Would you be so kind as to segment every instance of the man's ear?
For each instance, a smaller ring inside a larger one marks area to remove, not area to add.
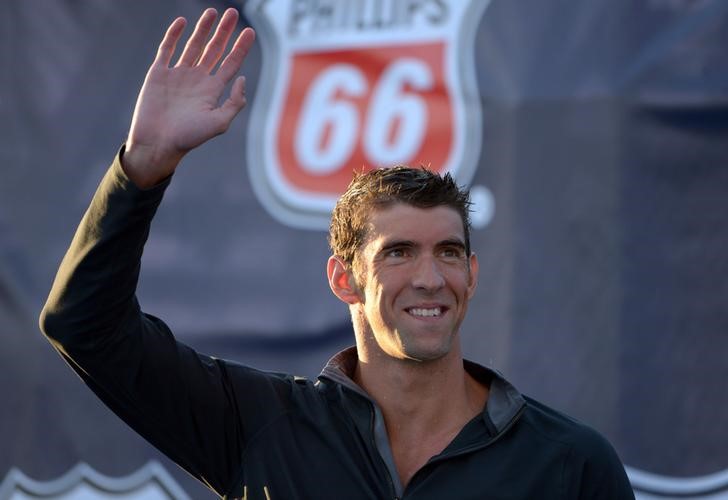
[[[332,256],[328,258],[327,267],[327,272],[328,280],[331,290],[339,299],[348,304],[352,305],[361,302],[360,298],[359,291],[350,266],[348,266],[339,256]]]
[[[479,266],[477,257],[474,252],[470,254],[469,261],[469,266],[470,282],[468,286],[468,299],[472,298],[475,292],[477,286]]]

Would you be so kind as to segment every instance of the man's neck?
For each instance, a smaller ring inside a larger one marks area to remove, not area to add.
[[[382,411],[394,457],[402,483],[407,484],[413,474],[433,456],[442,452],[460,431],[464,425],[483,410],[489,390],[465,371],[459,349],[455,349],[445,357],[433,361],[419,362],[408,360],[394,360],[384,355],[360,354],[354,379],[376,402]]]

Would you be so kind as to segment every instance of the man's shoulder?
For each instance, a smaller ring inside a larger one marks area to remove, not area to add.
[[[541,446],[552,450],[550,454],[554,459],[557,455],[564,464],[564,483],[578,491],[579,497],[634,499],[632,489],[622,463],[614,447],[600,432],[586,424],[568,415],[530,397],[524,396],[526,403],[525,409],[520,421],[522,430],[527,430],[532,439],[542,439]]]
[[[616,454],[612,446],[604,436],[594,428],[563,412],[555,409],[529,396],[524,396],[526,403],[525,411],[520,421],[543,439],[563,447],[571,454],[578,458],[589,460],[597,460],[606,459],[610,462],[616,458]]]
[[[223,369],[225,376],[234,385],[244,385],[246,389],[251,386],[261,385],[287,392],[291,390],[316,391],[315,382],[308,378],[290,373],[260,369],[238,361],[219,358],[211,358],[213,362],[217,364]]]

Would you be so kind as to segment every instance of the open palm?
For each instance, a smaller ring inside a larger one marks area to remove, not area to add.
[[[220,103],[225,88],[238,72],[256,36],[250,27],[243,30],[214,73],[214,68],[220,60],[237,23],[238,15],[236,10],[228,9],[222,17],[212,37],[207,39],[217,16],[215,9],[207,9],[201,16],[176,64],[170,68],[171,59],[186,23],[185,18],[177,18],[169,27],[159,47],[157,55],[148,72],[137,101],[123,159],[124,168],[135,183],[143,187],[154,184],[172,173],[185,153],[226,130],[233,119],[245,105],[245,79],[241,76],[236,78],[228,98]]]

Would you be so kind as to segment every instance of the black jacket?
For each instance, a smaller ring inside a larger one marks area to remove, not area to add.
[[[407,499],[634,499],[622,465],[610,444],[593,430],[521,394],[498,373],[466,360],[465,369],[491,388],[485,411],[469,422],[441,454],[434,457],[416,473],[404,490],[399,482],[381,413],[372,400],[350,378],[357,359],[354,347],[338,354],[327,364],[316,382],[283,374],[265,373],[239,364],[203,355],[176,341],[163,321],[141,312],[135,296],[141,256],[152,219],[168,182],[149,190],[139,190],[126,178],[117,159],[103,180],[61,266],[41,318],[41,327],[51,342],[96,394],[117,414],[146,439],[222,497],[254,499]]]

